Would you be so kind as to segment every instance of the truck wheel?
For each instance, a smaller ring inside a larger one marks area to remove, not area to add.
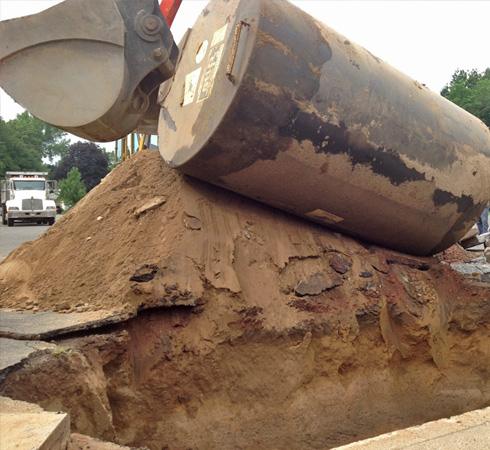
[[[53,225],[55,222],[55,218],[49,218],[48,221],[49,226]]]
[[[14,225],[14,219],[10,219],[9,217],[8,222],[8,226],[11,227]]]

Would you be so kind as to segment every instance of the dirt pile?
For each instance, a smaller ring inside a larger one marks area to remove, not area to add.
[[[40,355],[2,381],[0,394],[38,403],[46,409],[70,411],[74,431],[127,445],[174,449],[188,448],[299,449],[327,448],[399,428],[490,405],[490,289],[484,283],[471,283],[438,258],[414,258],[355,240],[210,185],[185,177],[163,166],[158,153],[146,151],[117,168],[75,208],[40,238],[17,249],[0,266],[1,307],[74,312],[87,309],[138,312],[136,319],[91,334],[58,341],[62,351]]]
[[[79,311],[105,309],[134,309],[140,305],[134,303],[131,276],[146,263],[161,263],[170,254],[186,229],[181,226],[182,214],[178,196],[169,187],[178,183],[178,174],[165,168],[157,152],[144,152],[139,154],[129,164],[122,164],[104,179],[102,184],[91,192],[51,228],[35,241],[26,243],[7,257],[0,269],[1,303],[2,307],[45,310],[62,311]]]
[[[52,227],[35,241],[26,243],[10,254],[0,267],[1,307],[25,310],[72,312],[99,310],[133,311],[150,307],[198,303],[206,297],[207,285],[249,298],[253,302],[262,297],[272,298],[311,295],[327,292],[335,297],[344,298],[364,296],[363,291],[379,287],[378,274],[389,273],[387,260],[400,258],[393,253],[376,247],[367,248],[354,240],[223,190],[181,175],[165,166],[157,152],[145,151],[118,167],[94,190]],[[470,254],[455,246],[440,255],[440,260],[453,261],[472,258]],[[407,264],[418,265],[437,264],[437,260],[418,258]]]

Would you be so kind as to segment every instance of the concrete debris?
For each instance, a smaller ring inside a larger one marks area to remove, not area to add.
[[[331,450],[398,450],[402,449],[419,450],[488,450],[490,442],[490,407],[457,416],[432,422],[382,435],[377,437],[339,447]]]
[[[25,340],[21,341],[13,339],[0,338],[0,377],[2,377],[7,370],[22,363],[30,356],[38,352],[46,350],[52,350],[56,348],[55,344],[39,341],[29,341]]]
[[[466,263],[455,263],[451,264],[451,267],[462,274],[471,278],[477,281],[481,281],[483,282],[490,283],[490,260],[489,262],[490,253],[488,251],[486,255],[468,262]]]
[[[474,247],[480,244],[484,244],[486,246],[490,239],[490,233],[485,233],[478,235],[474,235],[469,238],[463,239],[460,243],[462,247],[466,249]]]
[[[96,311],[81,313],[62,314],[54,312],[38,312],[22,311],[0,310],[0,337],[5,337],[24,340],[32,340],[47,339],[73,332],[98,328],[111,324],[123,322],[134,316],[129,313],[116,313],[109,311]]]
[[[0,421],[1,425],[0,442],[0,448],[3,450],[26,449],[45,450],[65,450],[69,441],[70,429],[70,420],[68,415],[63,413],[48,412],[36,405],[24,402],[14,400],[4,397],[0,397]]]

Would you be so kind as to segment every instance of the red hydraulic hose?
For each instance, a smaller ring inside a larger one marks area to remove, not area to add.
[[[162,0],[160,4],[160,8],[162,13],[166,20],[169,27],[170,28],[173,22],[179,8],[183,0]]]

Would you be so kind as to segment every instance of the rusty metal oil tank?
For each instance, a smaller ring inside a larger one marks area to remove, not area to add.
[[[182,43],[180,60],[174,79],[161,87],[158,99],[162,107],[159,122],[160,152],[168,165],[188,174],[368,241],[415,255],[430,255],[441,251],[458,241],[475,222],[490,196],[490,131],[481,121],[400,72],[286,1],[251,0],[210,2]]]

